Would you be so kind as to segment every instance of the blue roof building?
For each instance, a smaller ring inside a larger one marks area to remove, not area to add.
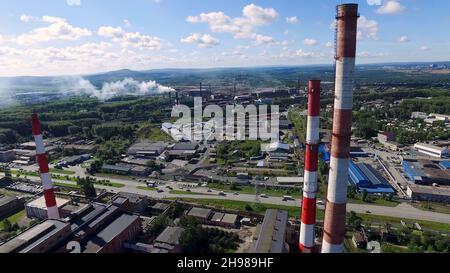
[[[403,161],[402,164],[405,173],[410,181],[416,183],[422,184],[427,182],[427,176],[422,172],[421,168],[418,163],[407,161]]]
[[[440,161],[439,165],[441,168],[447,170],[445,169],[450,169],[450,161],[446,160],[441,162]]]
[[[351,184],[355,186],[359,192],[365,190],[369,193],[377,194],[388,193],[394,193],[394,191],[387,180],[379,173],[369,165],[365,164],[356,164],[352,161],[350,161],[349,168],[349,176]]]

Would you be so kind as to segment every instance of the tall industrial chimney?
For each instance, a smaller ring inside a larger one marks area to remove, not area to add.
[[[322,253],[342,253],[345,231],[348,176],[348,171],[350,156],[350,151],[354,78],[357,34],[358,8],[358,4],[344,4],[337,7],[336,25],[337,29],[336,38],[336,63],[335,94],[333,128],[333,132],[331,148],[331,157],[326,207],[324,225],[324,234],[322,248]]]
[[[41,179],[44,191],[44,196],[46,204],[48,215],[48,219],[60,219],[60,217],[56,201],[55,193],[54,192],[51,178],[51,174],[49,173],[48,158],[46,153],[44,144],[43,140],[43,136],[40,122],[37,114],[31,114],[32,133],[35,139],[36,149],[36,160],[39,166],[39,170],[41,175]]]
[[[301,253],[309,253],[314,252],[315,242],[316,204],[317,181],[318,161],[318,146],[320,141],[319,137],[320,111],[320,94],[321,84],[320,80],[309,80],[308,105],[308,116],[306,141],[305,166],[303,196],[301,222],[300,239],[299,247]]]

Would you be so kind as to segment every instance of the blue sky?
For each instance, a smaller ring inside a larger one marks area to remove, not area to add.
[[[221,67],[276,65],[332,64],[334,31],[332,27],[336,4],[343,2],[334,0],[313,1],[299,0],[255,0],[251,1],[235,0],[222,1],[216,0],[43,0],[36,1],[22,0],[10,1],[0,0],[0,76],[82,74],[126,68],[139,70],[160,68]],[[450,1],[432,0],[359,0],[361,17],[359,23],[358,63],[398,62],[405,61],[450,61]]]

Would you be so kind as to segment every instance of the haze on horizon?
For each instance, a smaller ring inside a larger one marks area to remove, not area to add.
[[[279,1],[259,0],[248,1],[240,0],[231,1],[133,0],[125,3],[119,0],[106,1],[98,0],[50,0],[34,1],[18,0],[16,1],[0,1],[0,76],[36,76],[89,74],[123,69],[142,70],[165,68],[198,68],[332,64],[334,53],[334,25],[335,6],[343,1],[334,0],[314,1],[300,0],[296,1],[284,0]],[[450,2],[435,0],[426,1],[408,0],[358,0],[360,11],[358,39],[358,63],[427,62],[447,61],[450,54],[450,17],[448,13]]]

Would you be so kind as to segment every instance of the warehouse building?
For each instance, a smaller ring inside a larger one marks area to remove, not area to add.
[[[447,157],[448,155],[448,148],[444,147],[441,147],[424,143],[418,143],[414,145],[414,147],[418,152],[434,157],[440,158]]]
[[[11,239],[0,246],[0,253],[45,253],[52,250],[60,243],[71,235],[70,224],[56,220],[48,220],[40,224]]]
[[[384,194],[394,193],[394,191],[387,180],[377,171],[367,164],[360,163],[356,164],[352,161],[350,161],[349,170],[349,179],[352,185],[356,187],[359,192],[364,191],[375,194]]]
[[[450,169],[450,161],[446,160],[447,161],[443,161],[439,163],[439,165],[442,169],[446,170]]]
[[[153,247],[154,247],[151,253],[181,253],[180,239],[185,229],[180,227],[166,227],[166,229],[155,239]]]
[[[408,185],[406,194],[412,199],[415,200],[424,201],[441,202],[446,203],[450,203],[450,188],[448,187],[436,187],[432,186],[414,185]]]
[[[0,162],[10,162],[15,160],[16,158],[15,152],[11,150],[7,151],[0,151]]]
[[[132,241],[142,229],[141,221],[138,215],[122,214],[110,224],[105,228],[91,238],[86,244],[83,248],[82,253],[115,253],[120,252],[123,248],[125,242]]]
[[[191,208],[187,214],[187,215],[195,218],[204,224],[208,224],[211,223],[211,219],[213,214],[213,212],[211,209],[207,209],[195,207]]]
[[[23,208],[23,204],[17,197],[13,196],[9,197],[5,196],[6,197],[0,197],[0,220],[13,214],[17,212]]]
[[[167,147],[167,143],[159,141],[161,142],[145,142],[137,143],[131,146],[128,150],[128,155],[143,158],[155,159],[164,152]]]
[[[429,185],[434,183],[442,185],[450,185],[450,169],[446,169],[442,168],[441,163],[437,164],[432,161],[427,160],[409,161],[402,161],[403,169],[408,179],[408,180],[416,184]]]
[[[257,229],[256,236],[256,240],[253,253],[263,254],[264,253],[289,253],[289,248],[286,242],[286,233],[288,222],[288,212],[278,210],[270,209],[266,211],[263,222]]]

